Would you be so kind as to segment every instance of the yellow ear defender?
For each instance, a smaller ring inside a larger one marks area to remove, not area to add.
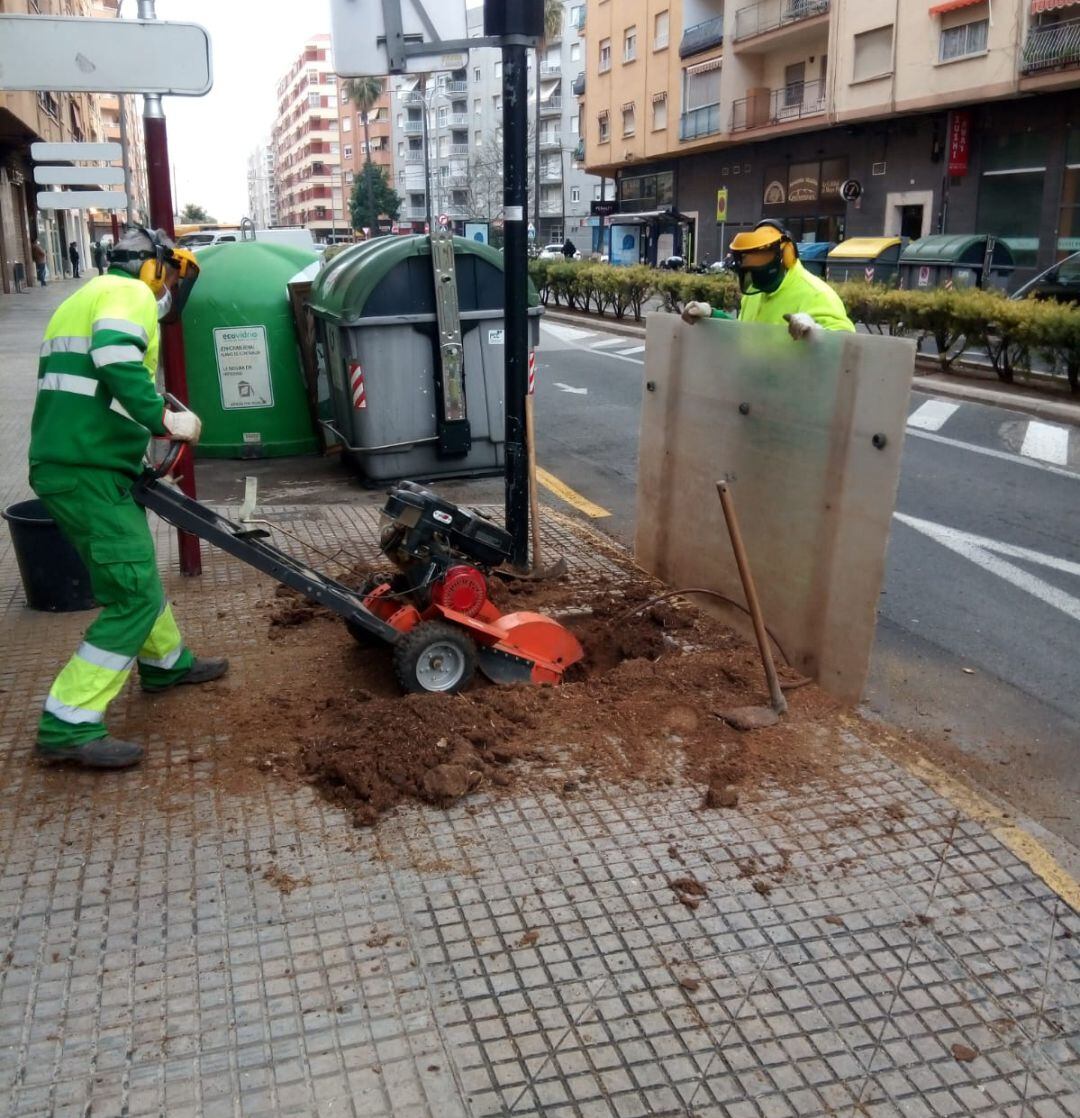
[[[166,274],[165,269],[167,249],[156,232],[143,226],[136,227],[149,238],[153,247],[152,254],[147,256],[140,270],[138,278],[149,286],[155,297],[160,298],[164,290]]]

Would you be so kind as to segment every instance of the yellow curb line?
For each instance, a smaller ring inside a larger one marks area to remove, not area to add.
[[[608,517],[612,514],[607,510],[589,500],[564,483],[547,471],[538,467],[536,473],[537,481],[546,489],[565,502],[576,508],[586,516],[595,519]]]
[[[1011,821],[1011,817],[978,794],[923,758],[901,762],[908,771],[951,802],[962,812],[983,825],[1018,858],[1023,862],[1063,900],[1075,910],[1080,911],[1080,884],[1037,839]]]

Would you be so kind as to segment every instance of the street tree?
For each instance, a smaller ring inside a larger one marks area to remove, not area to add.
[[[181,222],[187,224],[204,224],[213,223],[216,219],[211,216],[201,205],[189,202],[183,208],[180,214]]]
[[[384,79],[376,76],[363,76],[346,81],[343,88],[347,99],[355,105],[358,110],[362,122],[364,137],[365,165],[363,178],[367,185],[368,194],[367,203],[367,212],[378,214],[374,192],[375,182],[374,177],[367,173],[372,164],[369,122],[370,113],[384,92]],[[372,221],[372,236],[378,236],[377,221]]]
[[[369,160],[364,166],[360,175],[355,179],[350,200],[350,212],[353,229],[371,228],[373,235],[377,235],[379,216],[387,216],[392,222],[398,219],[402,200],[391,186],[385,169]]]

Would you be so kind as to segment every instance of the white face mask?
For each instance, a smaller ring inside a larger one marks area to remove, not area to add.
[[[157,301],[158,321],[163,320],[170,312],[172,305],[172,294],[169,287],[165,287],[164,291]]]

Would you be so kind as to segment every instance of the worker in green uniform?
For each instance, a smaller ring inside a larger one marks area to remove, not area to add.
[[[179,684],[200,683],[222,676],[229,666],[224,659],[199,659],[185,645],[162,588],[145,511],[134,502],[131,491],[152,434],[195,444],[202,426],[193,412],[170,413],[155,387],[160,321],[175,321],[199,272],[193,254],[176,248],[162,232],[133,226],[112,250],[108,272],[89,281],[60,305],[49,322],[41,349],[29,455],[31,486],[87,566],[95,599],[103,608],[50,688],[39,724],[36,754],[45,761],[70,761],[92,768],[123,768],[138,763],[144,754],[141,745],[112,738],[105,726],[106,707],[118,695],[136,661],[143,690],[158,693]]]
[[[799,261],[797,245],[786,230],[775,221],[767,219],[758,223],[753,230],[738,233],[731,243],[730,250],[742,293],[738,316],[739,321],[782,325],[787,324],[790,335],[798,340],[807,339],[822,330],[855,332],[854,327],[838,294],[829,284],[807,271]],[[708,317],[731,318],[725,311],[713,309],[706,301],[687,303],[682,315],[685,322],[693,323]]]

